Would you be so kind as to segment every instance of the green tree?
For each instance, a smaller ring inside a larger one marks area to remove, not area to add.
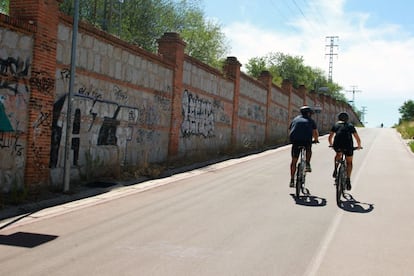
[[[228,50],[228,46],[224,36],[219,25],[205,19],[204,14],[200,8],[200,0],[182,0],[178,1],[166,0],[80,0],[80,18],[89,22],[102,29],[118,36],[122,39],[137,45],[151,52],[156,52],[157,48],[157,40],[166,32],[177,32],[187,42],[186,53],[212,66],[218,66]],[[73,16],[73,0],[64,0],[60,7],[62,11]]]
[[[399,108],[399,112],[401,115],[400,121],[410,121],[414,120],[414,101],[412,100],[407,100],[409,101],[405,101],[403,105]]]
[[[9,0],[1,0],[0,3],[0,13],[8,14],[9,10]]]
[[[219,25],[212,21],[206,21],[201,11],[194,10],[189,12],[186,17],[186,25],[181,32],[183,39],[187,42],[186,53],[191,56],[203,62],[219,68],[221,64],[221,59],[224,59],[226,52],[227,54],[228,47],[225,36],[222,32]]]
[[[274,83],[280,86],[284,79],[288,79],[292,82],[293,87],[297,88],[301,85],[319,92],[328,94],[334,97],[335,99],[346,102],[345,96],[341,93],[342,87],[335,83],[328,81],[324,73],[321,69],[311,67],[304,64],[303,57],[297,56],[292,56],[279,52],[271,53],[263,57],[257,57],[250,59],[246,65],[247,73],[252,76],[257,78],[263,70],[267,70],[272,74]]]

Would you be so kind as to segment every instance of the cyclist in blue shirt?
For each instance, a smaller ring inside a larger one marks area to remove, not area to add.
[[[294,177],[296,170],[296,166],[298,159],[300,151],[299,146],[305,146],[306,150],[306,171],[311,173],[311,167],[310,162],[312,154],[311,148],[313,143],[318,143],[319,134],[316,123],[311,117],[314,113],[314,111],[311,107],[307,106],[302,106],[300,109],[301,114],[295,117],[290,124],[289,129],[289,139],[292,144],[291,153],[291,158],[292,156],[290,167],[291,178],[290,183],[290,187],[294,187]]]
[[[338,161],[342,158],[342,154],[345,154],[345,157],[347,165],[347,170],[346,189],[349,190],[351,189],[351,183],[350,179],[352,171],[353,165],[353,153],[354,149],[353,138],[354,137],[357,143],[357,149],[361,149],[361,140],[354,126],[350,123],[348,123],[349,117],[348,113],[344,112],[338,113],[338,120],[332,127],[328,139],[330,147],[333,147],[336,153],[334,160],[335,164],[334,168],[333,177],[335,178],[337,174]]]

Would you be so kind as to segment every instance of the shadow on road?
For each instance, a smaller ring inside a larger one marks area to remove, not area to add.
[[[306,189],[306,191],[304,195],[301,195],[298,197],[297,198],[295,194],[290,194],[295,201],[296,204],[299,205],[311,207],[321,207],[326,206],[327,202],[328,201],[324,198],[319,197],[317,196],[311,195],[308,189]]]
[[[5,245],[12,246],[29,248],[33,248],[48,242],[52,241],[58,237],[59,236],[33,233],[23,232],[19,232],[9,235],[0,235],[0,245]]]
[[[344,210],[349,212],[360,213],[370,213],[374,208],[374,204],[369,203],[365,203],[357,201],[351,194],[347,193],[345,195],[345,201],[341,201],[340,205],[339,207]]]

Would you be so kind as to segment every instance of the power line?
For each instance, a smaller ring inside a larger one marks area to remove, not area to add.
[[[320,11],[321,10],[323,10],[315,5],[320,5],[312,1],[312,4],[309,4],[307,0],[302,0],[308,8],[308,10],[313,12],[314,14],[316,10],[316,16],[311,17],[316,19],[320,25],[326,25],[326,21],[324,16],[323,15]]]
[[[300,7],[295,0],[292,0],[295,5],[302,15],[306,21],[308,21],[309,24],[309,21],[305,15]]]
[[[277,14],[281,16],[282,18],[283,16],[283,21],[286,22],[287,22],[288,18],[280,7],[277,5],[276,4],[273,0],[269,0],[269,1],[273,6],[276,10]]]
[[[292,0],[292,1],[296,7],[296,8],[305,20],[310,27],[316,31],[315,25],[312,21],[311,22],[305,14],[303,10],[300,6],[296,1],[297,0]]]
[[[272,0],[269,0],[270,3],[276,11],[278,15],[283,17],[284,22],[289,22],[292,18],[297,17],[302,17],[309,26],[316,31],[317,27],[320,27],[309,19],[314,19],[313,17],[309,17],[306,11],[307,8],[308,12],[310,9],[306,7],[306,1],[304,5],[295,0],[288,1],[286,0],[282,1],[278,0],[276,1]],[[318,16],[314,17],[319,21],[319,20]],[[284,5],[282,6],[279,5]]]

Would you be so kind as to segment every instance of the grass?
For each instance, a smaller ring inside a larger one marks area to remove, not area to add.
[[[412,152],[413,151],[414,153],[414,121],[405,121],[396,126],[397,131],[400,133],[403,139],[407,139],[409,140],[408,144]]]

